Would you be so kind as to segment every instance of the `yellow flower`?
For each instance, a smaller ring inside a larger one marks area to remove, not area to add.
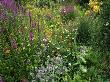
[[[90,10],[87,10],[85,13],[86,16],[89,16],[90,14]]]
[[[98,5],[94,6],[93,5],[93,10],[96,14],[97,13],[100,11],[100,6],[96,6]]]
[[[97,0],[90,0],[89,3],[90,8],[96,13],[100,12],[101,6],[102,2],[101,4],[101,1]]]

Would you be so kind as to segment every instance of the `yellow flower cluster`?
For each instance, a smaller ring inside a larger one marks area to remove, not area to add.
[[[90,8],[96,13],[99,13],[101,8],[101,4],[102,4],[100,0],[90,0],[89,3]]]

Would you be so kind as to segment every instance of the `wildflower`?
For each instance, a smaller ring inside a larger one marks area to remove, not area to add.
[[[94,14],[92,10],[87,10],[85,13],[86,16],[93,16],[93,14]]]
[[[98,5],[94,6],[93,7],[93,11],[97,13],[100,11],[100,6],[96,6]]]
[[[0,82],[2,82],[2,79],[0,79]]]
[[[90,8],[96,13],[100,12],[101,7],[102,3],[102,2],[95,0],[90,0],[89,3]]]
[[[17,7],[14,1],[12,0],[2,0],[0,3],[5,7],[10,10],[11,10],[16,17],[17,14],[17,10],[18,12]]]
[[[48,42],[47,38],[44,38],[43,41],[46,45]]]
[[[66,14],[74,12],[74,8],[71,6],[66,6],[62,8],[61,11],[62,14]]]
[[[24,82],[28,82],[25,78],[23,81]]]
[[[34,33],[31,31],[30,30],[29,37],[31,43],[33,41]]]

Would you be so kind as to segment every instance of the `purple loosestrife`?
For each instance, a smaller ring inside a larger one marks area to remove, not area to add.
[[[15,16],[16,14],[17,16],[18,9],[16,3],[12,0],[1,0],[0,2],[4,8],[5,7],[7,9],[11,10]]]
[[[29,37],[31,43],[32,43],[34,35],[35,34],[31,31],[30,30]]]
[[[74,12],[74,7],[70,6],[66,6],[62,8],[61,11],[61,12],[63,15]]]
[[[2,79],[0,79],[0,82],[2,82]]]

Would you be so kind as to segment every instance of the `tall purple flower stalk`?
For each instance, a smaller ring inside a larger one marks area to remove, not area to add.
[[[0,82],[2,82],[2,79],[0,79]]]
[[[18,15],[17,14],[18,9],[16,3],[12,0],[1,0],[0,2],[2,6],[6,8],[7,9],[11,10],[12,11],[14,15]]]

